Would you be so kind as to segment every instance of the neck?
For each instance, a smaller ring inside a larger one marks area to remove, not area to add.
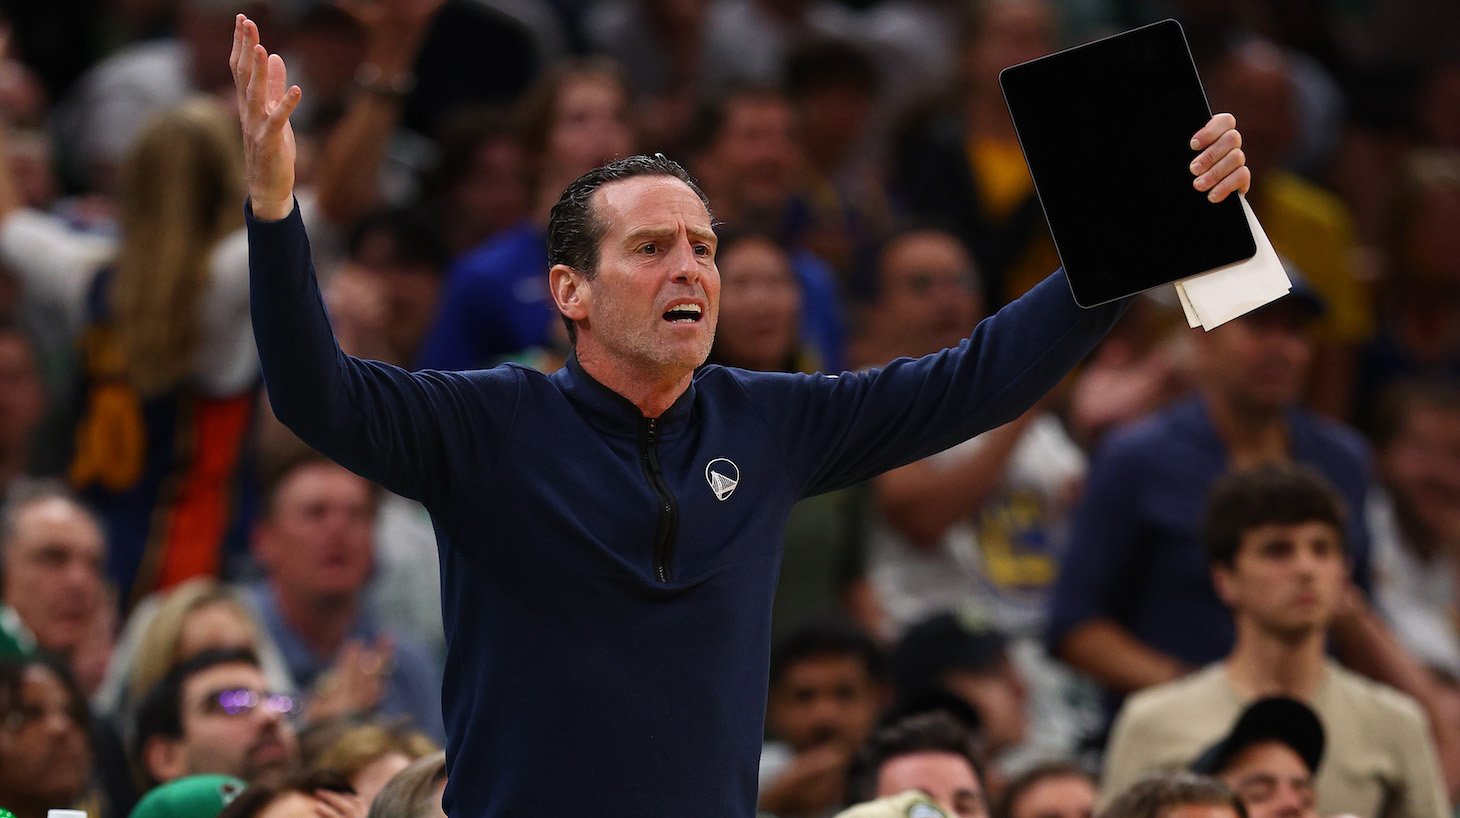
[[[652,370],[646,371],[615,363],[593,349],[581,344],[577,353],[580,365],[594,380],[633,403],[646,418],[658,418],[688,389],[693,377],[693,370],[664,372]]]
[[[1239,692],[1250,698],[1279,695],[1310,701],[1317,695],[1323,680],[1326,644],[1325,632],[1318,628],[1297,635],[1282,635],[1264,630],[1247,618],[1239,615],[1237,619],[1237,641],[1225,664],[1230,681]]]
[[[275,590],[280,609],[286,621],[302,636],[309,647],[319,656],[332,657],[343,644],[356,617],[358,610],[358,594],[335,594],[315,596],[297,595],[286,592],[276,585]]]
[[[1242,468],[1263,462],[1287,460],[1290,456],[1287,423],[1282,409],[1256,410],[1209,389],[1205,393],[1207,407],[1218,434],[1228,449],[1230,461],[1234,468]]]

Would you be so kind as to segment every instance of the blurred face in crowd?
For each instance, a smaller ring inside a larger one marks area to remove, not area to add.
[[[1348,567],[1340,531],[1328,523],[1312,521],[1296,524],[1265,524],[1243,532],[1231,568],[1218,564],[1212,570],[1217,593],[1233,611],[1240,627],[1244,620],[1279,638],[1303,638],[1317,631],[1325,631],[1334,617],[1347,583]]]
[[[923,751],[896,756],[883,763],[878,775],[876,797],[884,797],[915,789],[922,791],[952,818],[983,818],[988,815],[986,799],[974,770],[966,758],[956,753],[937,751]]]
[[[515,224],[525,216],[530,205],[529,185],[523,170],[525,159],[522,149],[516,139],[504,135],[484,140],[476,145],[463,173],[451,181],[448,199],[452,216],[470,220],[472,225],[467,242],[473,245]]]
[[[706,206],[688,185],[671,176],[654,175],[627,178],[602,185],[592,196],[595,217],[608,226],[600,245],[597,273],[590,279],[561,265],[553,268],[554,290],[561,310],[579,325],[578,353],[580,360],[602,362],[654,382],[686,376],[707,359],[716,332],[721,284],[715,260],[716,239]]]
[[[1309,335],[1310,315],[1302,305],[1289,300],[1279,302],[1224,324],[1198,338],[1203,382],[1220,400],[1241,412],[1262,415],[1278,412],[1297,401],[1306,382],[1313,353],[1313,345]]]
[[[1378,453],[1379,472],[1394,499],[1407,528],[1418,528],[1417,537],[1430,542],[1454,542],[1460,539],[1460,411],[1416,403],[1409,410],[1396,437]]]
[[[553,110],[553,121],[548,133],[547,164],[554,169],[548,173],[555,179],[561,177],[571,180],[611,160],[629,155],[633,150],[634,136],[629,120],[628,103],[625,89],[610,76],[594,73],[583,73],[568,79],[558,93]]]
[[[855,656],[826,655],[805,658],[790,665],[771,689],[768,705],[768,726],[797,752],[824,745],[836,745],[850,752],[862,743],[870,733],[882,702],[882,685],[868,673],[861,659]]]
[[[1027,789],[1009,807],[1009,818],[1090,818],[1093,812],[1097,794],[1093,783],[1084,775],[1068,774],[1047,777],[1039,780]]]
[[[944,687],[970,704],[979,715],[987,752],[991,757],[1022,742],[1026,731],[1025,712],[1028,698],[1027,689],[1010,659],[1005,655],[993,667],[979,670],[954,670],[941,675],[940,680]]]
[[[258,525],[256,551],[271,580],[280,593],[303,599],[350,597],[360,591],[368,580],[373,566],[372,539],[376,503],[370,483],[336,464],[313,461],[294,468],[276,487],[271,514]]]
[[[85,790],[92,765],[91,752],[82,726],[85,702],[75,700],[60,677],[47,666],[33,664],[24,669],[18,701],[6,702],[0,717],[0,804],[17,809],[24,807],[63,807],[71,805]]]
[[[981,299],[975,290],[976,280],[972,259],[959,241],[950,234],[932,230],[911,232],[894,239],[884,251],[878,273],[880,288],[873,315],[874,333],[883,339],[884,350],[892,356],[919,356],[955,346],[970,333],[982,314]]]
[[[1237,754],[1219,776],[1228,787],[1238,794],[1247,808],[1250,818],[1318,818],[1312,774],[1299,754],[1286,744],[1274,740],[1250,745]]]
[[[254,784],[277,784],[296,769],[297,741],[293,729],[286,721],[276,697],[270,697],[261,671],[250,664],[217,664],[195,674],[183,682],[181,694],[182,739],[153,738],[145,752],[152,776],[164,782],[188,775],[211,773],[232,775]]]
[[[732,200],[739,210],[752,214],[779,214],[791,193],[800,162],[800,155],[793,133],[795,117],[790,103],[782,97],[744,95],[725,101],[724,120],[709,156],[714,166],[713,175],[722,187],[714,193]]]
[[[385,327],[390,346],[406,360],[413,358],[434,316],[440,291],[442,271],[428,262],[406,258],[399,252],[394,237],[384,230],[364,237],[355,261],[379,277],[387,315]]]
[[[15,609],[42,648],[67,655],[83,642],[104,601],[102,573],[105,547],[102,531],[85,511],[71,501],[54,496],[26,503],[15,512],[9,540],[0,545],[4,560],[4,601]]]
[[[0,332],[0,457],[12,457],[23,458],[27,453],[31,438],[45,411],[45,395],[31,342],[20,332]]]
[[[180,663],[209,650],[219,650],[239,648],[255,648],[257,644],[257,633],[253,624],[236,605],[226,602],[213,602],[197,607],[188,613],[179,632],[175,661]]]
[[[1248,46],[1229,56],[1217,73],[1212,92],[1214,105],[1235,115],[1242,124],[1242,140],[1244,152],[1255,176],[1268,167],[1280,164],[1290,150],[1298,134],[1298,122],[1295,107],[1295,91],[1286,59],[1278,49],[1270,46]]]
[[[762,237],[747,237],[720,251],[717,260],[723,288],[716,346],[720,358],[730,365],[757,370],[778,370],[793,356],[799,337],[800,291],[788,255],[773,242]]]
[[[998,92],[998,75],[1003,68],[1044,56],[1057,50],[1055,16],[1049,5],[1041,0],[988,0],[982,7],[981,24],[965,48],[962,61],[965,77],[975,89]]]

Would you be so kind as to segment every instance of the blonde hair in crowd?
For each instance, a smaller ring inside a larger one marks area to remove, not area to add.
[[[255,643],[258,639],[258,626],[251,614],[228,587],[212,579],[200,578],[181,583],[169,592],[148,624],[138,645],[130,678],[131,702],[135,704],[176,664],[190,657],[179,656],[181,636],[189,617],[195,612],[213,605],[220,605],[230,609],[251,626]]]
[[[199,304],[207,284],[211,253],[219,240],[242,224],[242,184],[241,147],[236,124],[216,101],[198,97],[149,120],[122,167],[119,193],[121,237],[110,298],[115,330],[125,358],[129,382],[143,398],[154,397],[178,387],[190,375],[203,330]]]

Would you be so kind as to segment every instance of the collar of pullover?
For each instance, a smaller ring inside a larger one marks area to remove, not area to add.
[[[638,437],[646,419],[638,407],[629,400],[598,381],[583,369],[576,356],[571,355],[564,368],[555,373],[554,378],[565,395],[595,427],[607,432]],[[658,419],[658,433],[662,438],[678,434],[687,424],[692,411],[695,388],[693,380],[689,387]]]

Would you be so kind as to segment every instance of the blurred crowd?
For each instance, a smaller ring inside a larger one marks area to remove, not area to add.
[[[797,506],[788,525],[776,604],[760,807],[776,818],[829,817],[849,805],[920,788],[948,816],[1155,815],[1184,798],[1264,815],[1441,816],[1460,795],[1460,5],[1445,0],[341,0],[0,0],[0,806],[23,818],[74,805],[95,816],[440,815],[444,643],[435,539],[427,511],[310,452],[273,418],[261,381],[249,314],[241,148],[227,52],[235,13],[249,13],[305,93],[294,123],[300,158],[297,189],[334,330],[345,352],[414,368],[467,369],[511,361],[551,371],[572,351],[545,284],[547,212],[567,183],[610,158],[657,151],[683,162],[711,198],[724,296],[711,363],[761,370],[843,372],[956,346],[987,316],[1060,266],[997,81],[1001,68],[1167,16],[1181,20],[1212,109],[1235,113],[1254,180],[1249,200],[1295,284],[1291,295],[1208,333],[1188,329],[1171,289],[1145,294],[1084,366],[1025,416],[944,453]],[[1116,123],[1070,123],[1072,152],[1086,130]],[[1110,180],[1089,178],[1091,208]]]

